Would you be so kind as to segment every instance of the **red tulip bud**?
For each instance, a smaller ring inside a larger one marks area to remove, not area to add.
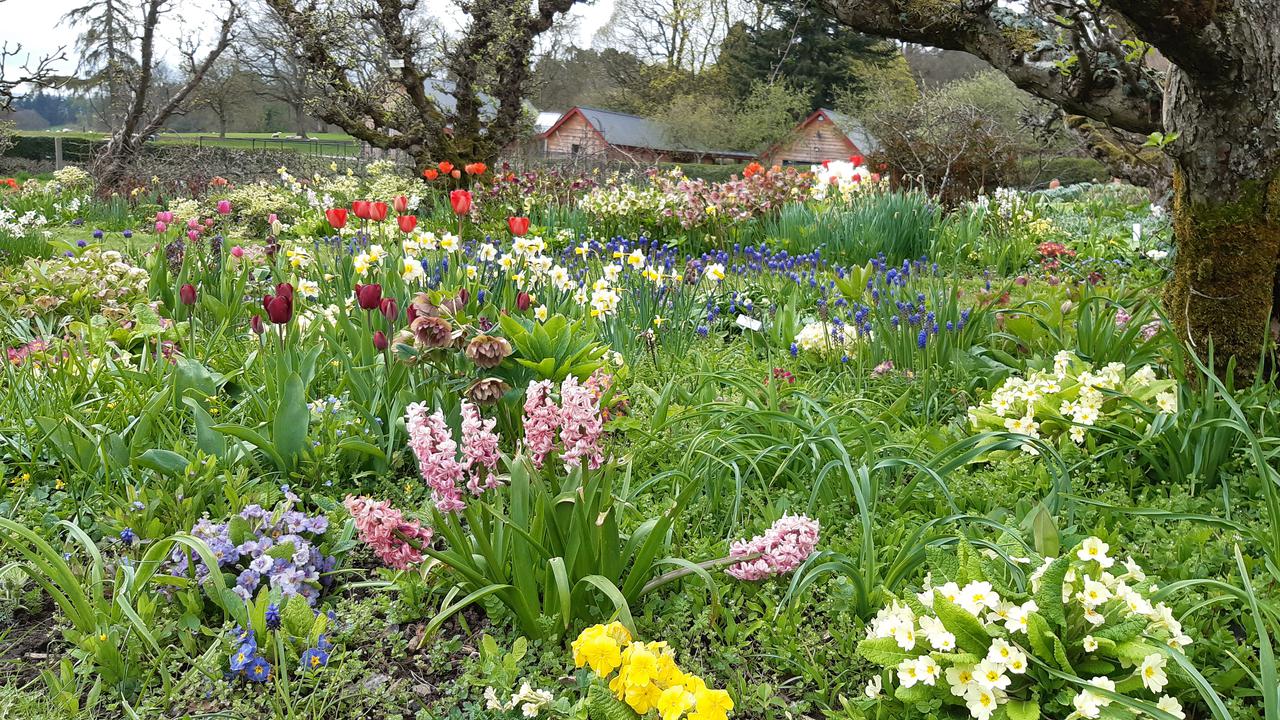
[[[509,229],[512,235],[517,236],[523,236],[527,234],[530,225],[530,221],[528,217],[509,217],[507,220]]]
[[[389,345],[388,339],[387,338],[383,331],[376,331],[373,336],[373,343],[376,349],[383,351],[387,349]]]
[[[415,228],[418,220],[415,215],[400,215],[397,219],[398,226],[401,231],[407,234],[412,232]]]
[[[190,306],[195,304],[197,297],[197,291],[194,285],[188,283],[181,286],[179,293],[180,299],[183,305]]]
[[[384,202],[374,202],[370,204],[369,213],[369,219],[378,222],[380,222],[386,218],[388,213],[388,205]]]
[[[527,311],[531,305],[531,297],[528,292],[522,291],[517,294],[516,304],[519,311]]]
[[[380,310],[383,315],[389,322],[393,322],[398,318],[399,314],[398,304],[395,298],[391,297],[383,297],[380,302]]]
[[[450,200],[453,211],[458,215],[465,215],[470,211],[472,203],[472,195],[469,191],[461,189],[455,189],[450,194]]]
[[[326,217],[331,226],[335,229],[342,229],[345,225],[347,221],[347,210],[344,208],[333,208],[325,211]]]
[[[401,195],[393,199],[392,205],[397,214],[403,214],[407,211],[409,202],[407,196]]]
[[[266,330],[260,315],[255,314],[251,317],[250,326],[253,333],[257,335],[262,335]]]
[[[370,219],[370,202],[366,200],[359,200],[352,203],[352,211],[358,218],[366,220]]]
[[[379,309],[382,297],[380,284],[373,284],[365,285],[357,284],[355,287],[355,296],[360,307],[365,310],[375,310]]]

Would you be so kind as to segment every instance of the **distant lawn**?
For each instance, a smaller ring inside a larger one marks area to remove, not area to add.
[[[359,156],[359,144],[338,144],[341,143],[355,143],[354,139],[344,133],[317,133],[309,134],[317,141],[301,140],[290,140],[293,131],[282,131],[277,139],[271,132],[253,133],[228,133],[224,139],[210,132],[161,133],[157,142],[164,144],[202,144],[207,146],[237,149],[269,149],[352,157]],[[103,140],[108,137],[107,133],[51,130],[37,131],[21,131],[19,135],[43,137],[61,137],[70,139]]]

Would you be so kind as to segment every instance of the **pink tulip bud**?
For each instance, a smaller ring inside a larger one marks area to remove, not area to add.
[[[199,239],[200,234],[198,231],[193,229],[188,231],[187,236],[190,242],[194,242]]]
[[[191,230],[199,228],[200,224],[198,220],[193,218],[188,220],[187,225],[188,229]]]
[[[155,229],[156,233],[162,234],[167,231],[167,226],[165,222],[158,219],[155,224]]]
[[[273,225],[278,222],[278,217],[276,213],[270,213],[268,217],[268,224]]]
[[[240,246],[236,245],[231,248],[230,253],[232,256],[238,259],[242,258],[244,254],[244,249]]]
[[[224,215],[230,214],[231,210],[231,204],[229,200],[220,200],[217,204],[217,213]]]

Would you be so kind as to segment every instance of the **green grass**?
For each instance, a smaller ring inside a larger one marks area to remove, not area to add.
[[[179,133],[169,132],[161,133],[157,142],[165,145],[203,144],[207,146],[242,150],[263,149],[308,152],[314,151],[321,154],[355,157],[359,155],[360,149],[355,140],[345,133],[310,133],[309,137],[317,139],[315,143],[307,141],[289,139],[293,131],[281,131],[280,137],[276,138],[269,132],[252,133],[244,132],[227,133],[224,139],[215,132],[187,132]],[[72,131],[45,130],[41,131],[23,131],[17,135],[37,137],[58,137],[81,140],[104,140],[108,137],[107,133]],[[335,145],[335,143],[352,143],[349,145]]]

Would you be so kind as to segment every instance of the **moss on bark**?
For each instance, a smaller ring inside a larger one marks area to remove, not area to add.
[[[1246,182],[1237,200],[1219,203],[1192,199],[1185,175],[1177,170],[1174,179],[1174,231],[1178,249],[1173,278],[1166,291],[1166,309],[1180,337],[1203,359],[1212,343],[1216,369],[1221,375],[1230,357],[1236,357],[1236,383],[1251,382],[1266,341],[1280,257],[1280,174],[1267,181]]]

